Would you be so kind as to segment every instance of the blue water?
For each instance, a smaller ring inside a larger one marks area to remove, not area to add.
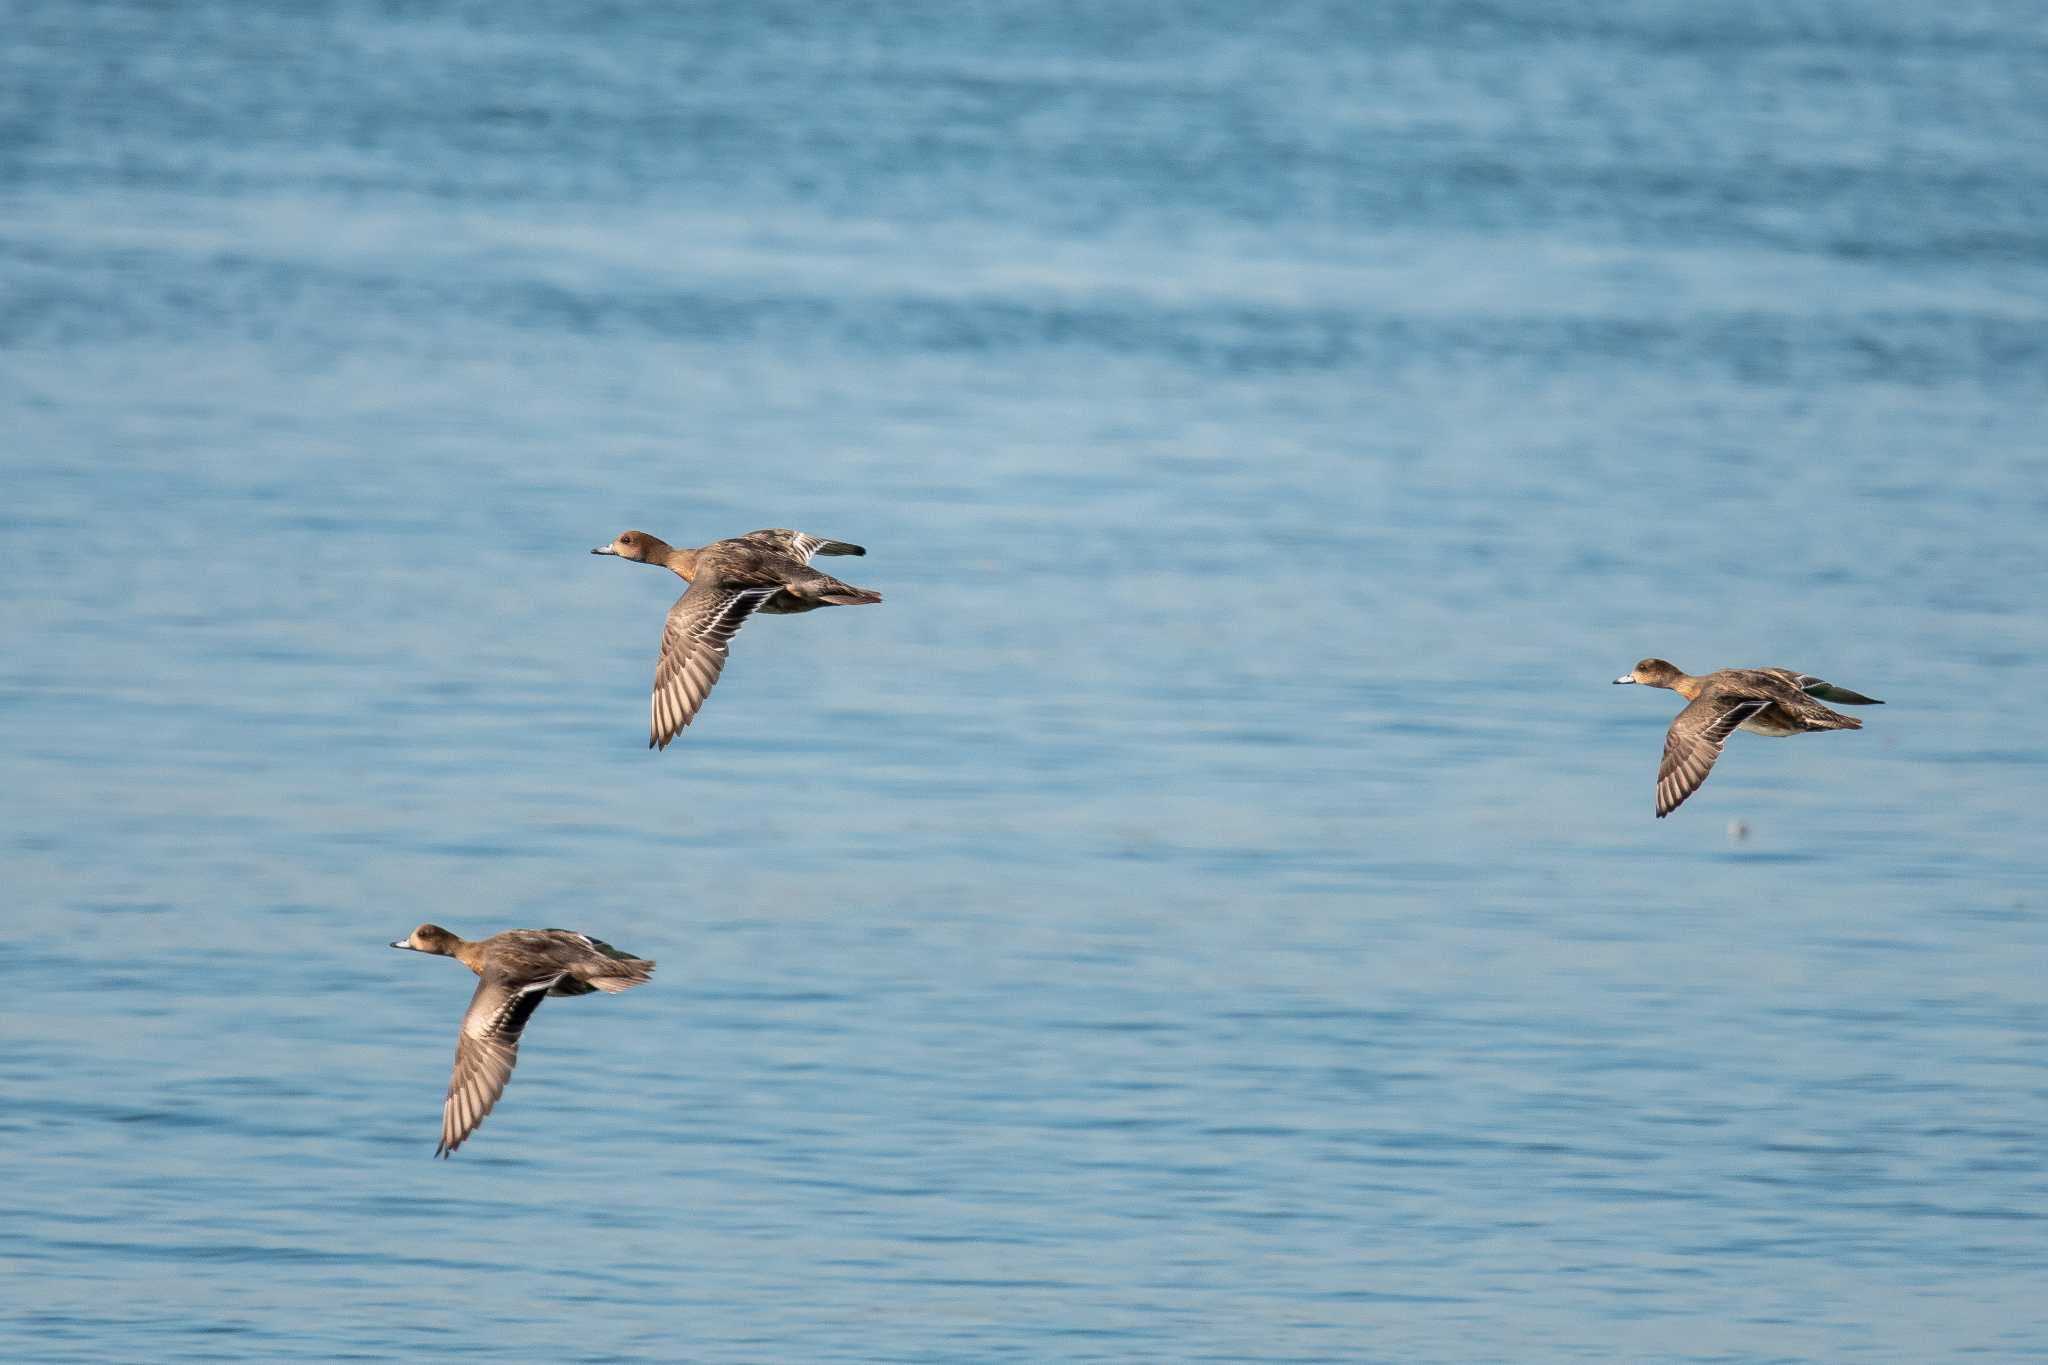
[[[2037,1359],[2048,1357],[2048,616],[2048,24],[2032,2],[997,6],[51,3],[6,6],[0,83],[0,1359],[23,1360],[1315,1361]],[[865,543],[845,574],[887,602],[750,624],[699,723],[665,754],[644,749],[647,683],[673,579],[585,552],[631,526],[686,544],[778,524]],[[504,1103],[450,1163],[430,1160],[468,973],[383,946],[427,918],[469,934],[566,924],[660,960],[649,988],[541,1010]],[[1884,698],[1860,733],[1733,741],[1710,782],[1667,822],[1651,818],[1657,751],[1677,698],[1607,682],[1647,653],[1692,669],[1782,663]]]

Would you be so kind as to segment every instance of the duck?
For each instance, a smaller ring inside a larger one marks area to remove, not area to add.
[[[621,992],[648,981],[656,962],[634,956],[588,935],[558,928],[508,930],[478,941],[469,941],[434,923],[424,923],[389,947],[455,958],[481,978],[462,1020],[451,1082],[444,1103],[440,1141],[434,1156],[449,1157],[476,1129],[501,1097],[515,1064],[522,1031],[544,997]]]
[[[1774,738],[1816,731],[1861,729],[1863,721],[1822,704],[1823,700],[1844,705],[1880,705],[1884,702],[1809,674],[1777,667],[1723,669],[1703,676],[1691,676],[1665,660],[1652,657],[1637,662],[1629,672],[1613,680],[1615,684],[1639,684],[1673,690],[1688,700],[1667,731],[1656,789],[1656,818],[1666,818],[1703,784],[1731,734],[1738,729]]]
[[[667,568],[690,585],[668,612],[652,690],[649,748],[664,749],[693,721],[722,672],[731,639],[753,614],[798,614],[823,607],[880,604],[881,593],[856,587],[809,567],[816,556],[865,556],[863,546],[783,528],[769,528],[691,548],[679,548],[645,532],[629,530],[589,553]]]

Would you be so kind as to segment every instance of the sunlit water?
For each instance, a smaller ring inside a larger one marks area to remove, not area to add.
[[[2048,526],[2048,29],[2014,4],[842,7],[15,5],[0,49],[0,1095],[0,1357],[48,1361],[434,1358],[961,1361],[2037,1358],[2048,1353],[2048,861],[2043,528]],[[631,525],[682,543],[785,524],[870,546],[831,565],[887,602],[750,624],[699,723],[666,754],[643,749],[647,683],[673,579],[585,552]],[[468,973],[382,946],[427,917],[468,933],[567,924],[661,961],[651,987],[541,1010],[504,1104],[451,1163],[430,1160]],[[1651,818],[1657,752],[1677,698],[1607,681],[1652,652],[1691,668],[1784,663],[1885,698],[1860,733],[1733,742],[1711,781],[1669,821]]]

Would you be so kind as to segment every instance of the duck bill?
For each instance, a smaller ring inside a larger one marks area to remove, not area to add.
[[[402,949],[406,950],[417,951],[408,941],[402,940],[391,942],[388,946],[395,949]]]
[[[593,555],[615,556],[619,553],[610,546],[594,547],[589,553]]]
[[[1613,680],[1614,685],[1628,684],[1632,684],[1636,682],[1632,675],[1624,675]]]

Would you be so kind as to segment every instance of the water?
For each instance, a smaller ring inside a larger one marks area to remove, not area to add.
[[[1,1356],[21,1361],[503,1358],[801,1361],[1909,1360],[2048,1356],[2048,1030],[2042,525],[2048,524],[2048,29],[2022,4],[704,7],[16,4],[0,52],[0,760]],[[671,581],[585,552],[630,525],[687,543],[784,524],[869,545],[846,575],[888,602],[750,625],[700,723],[664,755],[644,751],[645,691]],[[430,1160],[467,973],[382,947],[426,917],[468,933],[563,923],[661,960],[648,989],[546,1006],[501,1108],[451,1163]],[[1710,783],[1668,822],[1651,818],[1656,753],[1676,698],[1606,682],[1652,652],[1691,668],[1785,663],[1885,698],[1861,733],[1733,742]]]

